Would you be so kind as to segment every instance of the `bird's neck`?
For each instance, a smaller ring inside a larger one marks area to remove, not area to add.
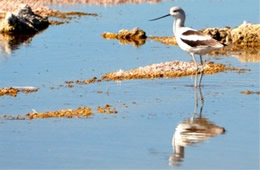
[[[176,35],[177,31],[178,33],[178,29],[180,29],[182,27],[184,27],[185,18],[176,18],[174,21],[173,26],[173,30],[175,37]]]

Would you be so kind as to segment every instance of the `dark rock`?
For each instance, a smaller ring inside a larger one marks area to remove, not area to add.
[[[47,17],[43,17],[34,13],[31,8],[27,5],[21,5],[21,8],[15,12],[14,13],[8,12],[5,17],[0,23],[0,31],[1,33],[10,34],[34,34],[48,27],[50,23],[49,22]]]

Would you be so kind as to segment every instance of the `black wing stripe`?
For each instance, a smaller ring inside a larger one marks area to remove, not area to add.
[[[191,35],[195,35],[204,36],[204,34],[198,31],[193,30],[190,30],[183,32],[182,35],[187,36]]]
[[[218,44],[218,43],[217,41],[213,39],[205,40],[199,40],[193,41],[195,40],[189,40],[183,39],[181,38],[182,41],[188,45],[192,47],[205,46],[213,46]]]

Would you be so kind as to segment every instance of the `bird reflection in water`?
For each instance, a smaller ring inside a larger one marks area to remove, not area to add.
[[[214,137],[219,134],[224,134],[226,130],[222,127],[218,126],[212,122],[208,121],[207,119],[202,117],[202,113],[204,104],[204,97],[203,97],[201,88],[200,86],[194,89],[195,107],[194,112],[192,117],[186,120],[185,120],[176,127],[175,132],[172,139],[173,153],[174,154],[169,157],[169,165],[172,166],[180,166],[182,161],[184,160],[185,154],[185,147],[204,142],[205,141],[209,138]],[[198,113],[199,100],[200,102],[200,108]],[[199,99],[197,95],[197,94],[199,91]]]

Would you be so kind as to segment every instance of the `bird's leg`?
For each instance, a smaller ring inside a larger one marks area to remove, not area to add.
[[[198,85],[200,88],[202,79],[204,73],[204,69],[202,57],[200,54],[201,69],[201,72],[199,80],[199,85]]]
[[[204,67],[202,57],[200,54],[200,58],[201,68],[201,72],[204,72]]]
[[[194,54],[192,53],[191,55],[193,60],[196,67],[196,71],[198,74],[198,68],[196,60]]]
[[[195,57],[193,53],[191,53],[192,58],[196,67],[196,74],[194,86],[196,89],[197,85],[197,81],[198,69],[197,63]]]

